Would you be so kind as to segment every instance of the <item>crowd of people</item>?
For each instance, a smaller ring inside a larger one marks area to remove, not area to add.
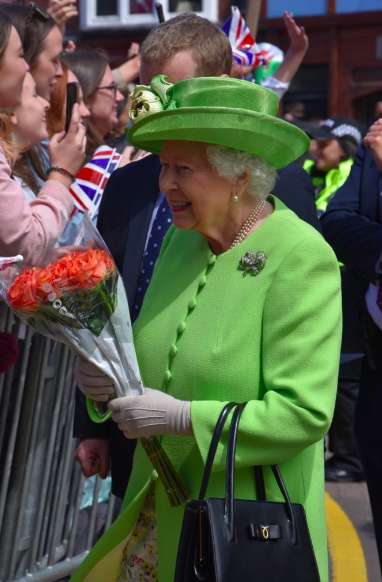
[[[321,582],[329,580],[324,504],[324,480],[340,482],[367,481],[379,555],[382,563],[382,467],[378,418],[382,301],[379,279],[382,272],[382,213],[379,200],[382,165],[382,120],[378,120],[367,130],[351,119],[303,120],[279,115],[279,103],[308,50],[308,36],[289,14],[284,15],[290,47],[277,73],[260,84],[246,81],[248,67],[233,62],[230,41],[218,26],[192,13],[183,13],[151,30],[140,47],[133,43],[126,63],[112,70],[106,52],[64,45],[64,24],[77,10],[52,0],[49,13],[34,5],[0,4],[0,257],[22,255],[29,266],[38,265],[86,207],[79,208],[75,194],[81,186],[81,170],[107,148],[119,160],[102,184],[101,194],[91,216],[111,252],[126,287],[138,360],[145,387],[142,396],[114,398],[113,382],[85,359],[76,366],[77,387],[74,437],[79,439],[76,455],[85,476],[112,476],[112,493],[124,501],[119,517],[76,573],[72,580],[173,581],[184,507],[172,507],[138,439],[158,436],[192,497],[196,499],[215,424],[226,402],[247,402],[238,429],[237,492],[244,500],[254,497],[253,466],[279,466],[292,502],[303,504]],[[208,492],[213,497],[224,496],[224,457],[228,436],[225,428]],[[108,402],[113,418],[104,424],[94,424],[87,415],[86,398]],[[0,372],[5,372],[17,360],[17,344],[12,336],[1,334]],[[156,113],[133,92],[136,82],[162,106]],[[171,85],[172,104],[156,92],[158,74]],[[271,471],[264,471],[268,499],[280,500]],[[68,116],[68,86],[76,84],[77,96]],[[140,115],[128,117],[134,106]]]

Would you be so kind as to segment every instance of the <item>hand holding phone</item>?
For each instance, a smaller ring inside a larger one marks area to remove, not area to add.
[[[75,176],[83,164],[86,147],[86,129],[85,125],[81,123],[81,119],[78,104],[74,103],[72,111],[71,120],[67,134],[63,131],[52,136],[49,142],[49,154],[52,167],[60,167],[66,170]]]

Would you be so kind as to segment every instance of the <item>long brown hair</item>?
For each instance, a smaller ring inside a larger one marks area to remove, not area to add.
[[[43,44],[45,39],[54,26],[57,26],[55,21],[46,13],[34,5],[26,6],[18,4],[10,4],[0,3],[0,10],[5,12],[18,32],[20,36],[23,46],[25,59],[32,69],[36,63],[38,57],[43,50]]]
[[[0,145],[9,164],[12,165],[14,160],[12,141],[12,126],[10,116],[7,112],[0,112]],[[11,19],[0,9],[0,62],[4,54],[8,45],[12,27]]]
[[[4,11],[0,10],[0,58],[1,60],[8,45],[9,39],[11,32],[12,24],[10,19]]]
[[[44,41],[50,32],[57,24],[47,13],[34,5],[26,6],[18,4],[0,3],[0,13],[5,12],[10,22],[16,29],[20,37],[23,47],[25,60],[30,65],[32,72],[38,58],[44,47]],[[39,187],[36,176],[44,181],[46,178],[43,167],[37,147],[32,147],[28,151],[22,152],[15,147],[12,137],[12,125],[3,119],[0,136],[5,153],[13,168],[14,175],[19,177],[30,187],[33,192],[37,194]]]
[[[37,176],[41,181],[45,181],[47,177],[44,171],[39,151],[37,146],[33,146],[25,152],[20,153],[14,164],[13,171],[14,176],[18,177],[31,189],[33,193],[37,195],[40,189],[40,185],[38,181]]]
[[[107,68],[109,64],[109,60],[106,53],[100,49],[90,50],[81,49],[71,53],[65,53],[62,58],[62,62],[73,72],[78,79],[82,89],[85,103],[88,107],[89,106],[101,82]],[[88,129],[87,136],[87,146],[86,150],[87,158],[91,158],[96,148],[100,145],[104,143],[104,138],[99,133],[92,123],[88,121],[87,124]]]

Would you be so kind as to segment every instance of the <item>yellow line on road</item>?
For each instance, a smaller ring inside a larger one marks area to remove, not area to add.
[[[353,524],[347,515],[328,493],[326,493],[326,513],[329,543],[329,548],[331,559],[333,578],[333,582],[368,582],[367,569],[363,549],[357,532]]]

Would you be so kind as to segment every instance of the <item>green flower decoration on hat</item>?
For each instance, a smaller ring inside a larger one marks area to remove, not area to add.
[[[227,77],[205,77],[189,79],[171,85],[162,74],[153,78],[149,87],[139,85],[133,93],[130,115],[134,125],[128,132],[128,137],[131,144],[141,149],[158,154],[166,141],[190,141],[222,146],[244,152],[259,157],[277,169],[284,167],[303,155],[307,151],[310,141],[307,135],[300,129],[277,116],[279,104],[278,98],[273,92],[253,83]]]
[[[142,85],[137,85],[132,95],[129,116],[132,122],[136,122],[145,117],[154,113],[157,113],[166,109],[176,107],[175,103],[170,101],[169,92],[172,89],[173,85],[167,81],[165,75],[156,75],[153,79],[149,87]]]

